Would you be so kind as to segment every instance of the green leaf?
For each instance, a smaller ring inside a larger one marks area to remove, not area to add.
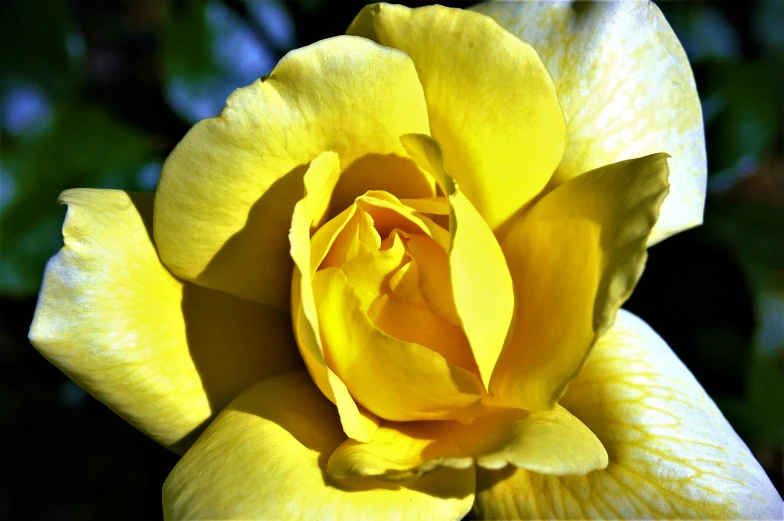
[[[770,155],[779,134],[781,99],[776,89],[775,64],[766,58],[752,62],[728,62],[714,63],[704,67],[705,80],[702,85],[703,99],[708,98],[721,107],[707,129],[707,146],[712,175],[727,172],[735,176],[742,176],[751,172]],[[724,183],[728,187],[734,185],[733,181]]]

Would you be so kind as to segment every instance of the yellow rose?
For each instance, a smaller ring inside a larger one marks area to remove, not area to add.
[[[155,194],[73,189],[60,197],[69,207],[63,231],[66,245],[49,263],[30,336],[35,347],[88,391],[159,443],[184,455],[163,486],[164,511],[168,519],[218,518],[459,519],[474,508],[476,516],[494,518],[779,517],[782,501],[749,451],[687,369],[644,322],[619,308],[641,275],[648,245],[701,222],[706,178],[701,112],[688,61],[657,7],[647,3],[581,5],[501,2],[476,7],[486,15],[441,7],[369,6],[360,13],[344,35],[289,53],[269,76],[233,93],[220,117],[199,122],[169,156]]]

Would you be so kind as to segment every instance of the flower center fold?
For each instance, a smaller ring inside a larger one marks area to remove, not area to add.
[[[448,230],[386,192],[370,191],[356,199],[354,204],[320,228],[311,239],[312,265],[317,268],[312,281],[327,363],[341,378],[357,401],[379,416],[392,420],[444,419],[470,420],[481,397],[481,386],[471,349],[456,312],[450,279],[448,248],[450,238]],[[435,395],[426,389],[437,383],[443,389]],[[420,407],[406,406],[414,398],[422,402]],[[400,400],[401,408],[386,406]],[[403,369],[399,376],[395,371],[396,366]],[[362,378],[365,374],[374,376],[369,380]]]

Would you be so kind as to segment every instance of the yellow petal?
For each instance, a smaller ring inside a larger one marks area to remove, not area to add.
[[[369,38],[383,45],[400,49],[411,56],[422,83],[427,104],[432,135],[443,147],[446,165],[470,201],[493,230],[538,193],[547,183],[561,158],[564,148],[565,124],[552,81],[534,49],[507,32],[490,19],[472,12],[438,6],[410,9],[397,5],[375,4],[364,8],[351,24],[346,33]]]
[[[438,215],[449,215],[449,207],[448,202],[445,197],[433,197],[431,198],[409,199],[401,199],[402,204],[420,213]]]
[[[554,81],[567,123],[566,151],[553,179],[555,186],[596,167],[658,152],[670,153],[670,193],[662,206],[661,216],[651,235],[650,245],[702,222],[707,172],[703,124],[700,104],[690,66],[681,45],[657,6],[647,1],[578,3],[572,2],[521,2],[504,1],[480,4],[473,8],[490,16],[536,49]]]
[[[658,215],[659,207],[667,192],[667,161],[663,153],[607,166],[585,174],[560,186],[538,201],[515,221],[502,244],[514,280],[516,301],[515,320],[491,381],[490,392],[506,405],[538,410],[552,408],[582,364],[595,339],[611,325],[617,310],[630,294],[643,270],[646,258],[646,242]]]
[[[166,160],[155,198],[155,236],[162,261],[178,277],[249,299],[288,309],[292,266],[287,235],[294,206],[302,196],[302,178],[307,164],[325,150],[339,154],[342,169],[352,168],[354,161],[372,153],[385,157],[397,153],[396,169],[386,175],[371,176],[346,190],[362,188],[353,198],[371,188],[384,189],[391,185],[401,197],[425,197],[433,195],[431,183],[406,160],[397,136],[407,132],[429,132],[424,96],[411,60],[399,51],[383,48],[364,39],[344,36],[326,40],[292,52],[282,59],[271,75],[232,93],[220,117],[204,120],[195,125]],[[376,158],[362,159],[375,165]]]
[[[320,264],[320,268],[337,267],[357,257],[370,254],[379,250],[381,246],[381,238],[374,225],[374,221],[371,215],[364,211],[360,211],[353,215],[336,237],[324,259]]]
[[[69,206],[63,230],[65,246],[48,264],[30,333],[31,342],[42,354],[85,389],[139,429],[166,447],[181,452],[194,440],[199,428],[249,384],[265,377],[301,367],[287,313],[177,280],[161,264],[151,239],[153,193],[129,193],[112,190],[68,190],[59,198]]]
[[[436,237],[448,233],[427,219],[401,207],[397,199],[386,192],[370,191],[363,196],[356,198],[356,203],[320,228],[309,243],[312,248],[310,265],[312,272],[317,266],[323,268],[334,264],[339,265],[350,275],[356,288],[361,289],[360,293],[373,299],[380,293],[382,283],[392,271],[400,266],[405,250],[400,240],[394,241],[388,249],[379,252],[380,237],[375,228],[379,228],[385,233],[402,228],[417,233],[426,233]],[[313,332],[320,328],[307,325],[296,289],[294,295],[295,325],[301,346],[312,346],[303,351],[303,356],[315,379],[327,396],[337,404],[346,433],[354,439],[366,442],[376,426],[377,418],[362,407],[357,407],[339,377],[326,366],[326,374],[319,374],[315,366],[323,366],[325,362],[319,362],[324,356],[320,345],[321,339],[313,337]],[[298,270],[295,274],[294,288],[300,288],[301,283]],[[300,232],[298,242],[307,241],[308,233]],[[366,262],[365,257],[371,253],[378,262]],[[331,385],[334,398],[326,388],[328,383],[333,380],[337,381]],[[319,174],[308,172],[305,177]],[[308,281],[308,287],[303,290],[312,292]]]
[[[584,474],[607,467],[607,452],[594,433],[564,408],[557,406],[551,411],[537,411],[529,412],[517,410],[503,411],[483,417],[474,422],[464,434],[462,445],[477,456],[477,466],[490,469],[500,469],[510,464],[519,468],[551,475],[569,475]]]
[[[472,349],[483,383],[487,387],[504,343],[513,314],[514,302],[512,279],[501,248],[492,232],[472,204],[463,194],[445,168],[443,156],[438,143],[428,136],[420,135],[401,136],[401,141],[409,154],[418,166],[430,174],[437,180],[448,200],[450,207],[450,232],[452,237],[449,254],[450,276],[455,306]],[[511,186],[504,190],[512,190]]]
[[[368,315],[370,304],[380,292],[362,291],[363,284],[350,284],[344,267],[319,270],[314,277],[314,287],[322,334],[329,365],[343,380],[353,396],[366,408],[380,417],[397,421],[432,419],[452,419],[469,420],[477,415],[482,388],[477,379],[468,371],[450,363],[441,355],[423,346],[402,341],[383,332],[373,323]]]
[[[339,161],[336,153],[325,152],[311,162],[304,176],[305,196],[295,205],[289,234],[291,256],[296,266],[291,284],[292,300],[292,315],[297,343],[308,370],[319,389],[337,406],[343,427],[348,436],[359,440],[368,441],[379,421],[370,413],[357,406],[343,382],[327,367],[319,332],[319,326],[312,286],[311,240],[310,235],[311,227],[322,218],[339,174]]]
[[[357,209],[355,205],[351,205],[339,214],[318,228],[310,240],[310,271],[315,272],[320,266],[330,251],[334,243],[345,228],[355,216]]]
[[[580,374],[570,387],[561,403],[595,432],[609,453],[609,467],[583,476],[552,477],[522,470],[482,471],[478,473],[477,514],[484,518],[635,519],[651,518],[664,519],[780,519],[784,506],[774,487],[750,452],[688,370],[660,337],[638,318],[622,310],[615,324],[594,348]]]
[[[475,366],[471,351],[464,333],[460,327],[452,324],[429,308],[426,304],[418,305],[389,294],[383,294],[370,307],[369,316],[374,324],[383,332],[405,342],[418,344],[427,347],[440,354],[451,363],[471,371]]]
[[[291,373],[260,382],[246,391],[224,410],[174,468],[163,486],[164,519],[460,519],[472,508],[475,471],[444,469],[418,480],[400,484],[370,479],[334,479],[326,473],[327,459],[334,449],[345,440],[334,410],[302,373]]]
[[[416,262],[412,259],[397,270],[389,280],[389,288],[394,296],[406,302],[416,306],[427,306],[427,303],[420,287],[420,281],[419,270]]]
[[[396,228],[407,233],[427,235],[444,248],[448,247],[449,241],[449,233],[443,228],[435,224],[431,219],[404,206],[398,198],[386,192],[372,191],[357,199],[357,205],[372,215],[375,227],[382,236],[387,236]]]
[[[552,411],[531,413],[520,410],[501,410],[480,418],[468,425],[461,425],[455,422],[383,422],[368,444],[347,440],[330,457],[328,470],[334,477],[376,477],[395,481],[415,478],[442,467],[461,469],[476,464],[483,468],[500,469],[508,465],[552,475],[584,474],[607,466],[607,453],[601,443],[587,427],[563,408],[558,407]]]
[[[335,189],[331,202],[331,207],[336,211],[340,211],[353,204],[355,198],[370,190],[382,190],[402,197],[435,195],[435,182],[431,178],[422,175],[408,158],[390,154],[385,155],[375,154],[368,154],[358,159],[342,172],[339,182]],[[417,87],[417,92],[421,92],[421,87]]]
[[[404,481],[417,478],[443,467],[454,469],[473,469],[474,457],[460,446],[460,430],[462,426],[458,422],[435,421],[426,422],[383,422],[368,443],[358,443],[352,440],[346,440],[330,456],[327,469],[330,475],[338,478],[371,477],[393,481]]]
[[[418,213],[412,208],[401,204],[400,200],[387,192],[379,191],[370,191],[354,199],[354,203],[319,228],[311,239],[311,269],[338,266],[362,253],[370,253],[379,249],[376,237],[387,236],[395,229],[410,233],[427,235],[444,247],[449,246],[449,233],[426,216]],[[363,212],[368,215],[356,215]]]
[[[449,266],[449,255],[437,244],[421,236],[411,235],[408,240],[408,249],[418,272],[419,286],[423,298],[431,309],[454,325],[463,327],[455,305],[455,300]]]
[[[372,303],[385,289],[386,283],[401,266],[408,261],[405,246],[401,235],[396,232],[386,239],[387,247],[371,254],[353,260],[333,269],[340,269],[351,286],[355,289],[364,311],[368,311]],[[325,270],[321,269],[313,278],[320,278]],[[323,275],[328,278],[332,275]]]

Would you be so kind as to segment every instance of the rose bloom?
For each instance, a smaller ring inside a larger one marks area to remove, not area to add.
[[[750,452],[673,351],[640,318],[620,309],[643,271],[648,246],[702,222],[706,172],[702,118],[692,74],[682,48],[656,6],[646,2],[591,4],[499,2],[478,6],[479,13],[436,6],[413,9],[382,4],[365,7],[343,35],[290,52],[268,76],[234,92],[220,116],[196,124],[168,157],[156,193],[71,189],[60,196],[69,207],[63,231],[65,246],[48,264],[30,336],[37,349],[85,389],[160,444],[184,455],[163,485],[165,518],[458,519],[470,512],[486,518],[778,518],[783,502]]]

